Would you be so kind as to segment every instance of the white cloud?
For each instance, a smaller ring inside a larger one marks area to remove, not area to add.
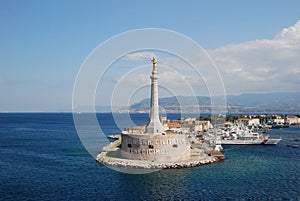
[[[296,24],[287,28],[284,28],[283,30],[276,34],[276,35],[274,39],[280,40],[281,39],[287,40],[296,39],[296,40],[300,38],[300,19]]]
[[[207,51],[217,65],[224,83],[227,94],[235,94],[255,92],[272,92],[299,91],[300,87],[300,38],[299,34],[300,28],[300,21],[294,25],[281,31],[272,39],[264,39],[249,41],[243,43],[226,45],[212,50]],[[182,59],[173,55],[163,54],[159,52],[135,52],[124,57],[123,61],[127,60],[133,71],[126,75],[121,73],[115,77],[115,82],[118,86],[115,93],[119,98],[115,99],[128,102],[126,98],[120,97],[126,97],[130,98],[132,94],[138,94],[134,91],[141,87],[145,86],[138,97],[149,97],[151,65],[150,58],[154,56],[158,58],[158,63],[159,85],[177,95],[207,95],[212,92],[219,92],[216,88],[220,87],[220,83],[216,82],[218,78],[216,74],[211,70],[213,66],[205,54],[190,55],[197,65],[196,70]],[[147,64],[142,60],[148,60]]]
[[[209,53],[215,61],[219,68],[223,79],[225,83],[226,90],[233,93],[257,92],[264,91],[299,91],[300,63],[300,20],[295,25],[284,29],[277,34],[273,40],[266,40],[268,39],[250,41],[239,44],[233,44],[225,46],[209,51]]]

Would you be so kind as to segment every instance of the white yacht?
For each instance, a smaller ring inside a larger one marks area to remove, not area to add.
[[[221,145],[260,145],[258,144],[274,145],[281,141],[281,138],[277,139],[273,139],[268,137],[263,134],[252,130],[242,124],[237,123],[230,126],[219,128],[215,128],[204,137],[208,140],[213,140],[214,136],[219,141]]]

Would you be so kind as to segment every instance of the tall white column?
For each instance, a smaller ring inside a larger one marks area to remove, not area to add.
[[[157,68],[156,63],[157,65],[157,60],[153,57],[152,61],[153,65],[152,75],[150,76],[151,80],[151,96],[150,115],[150,120],[146,128],[146,133],[152,134],[159,133],[163,132],[163,126],[160,121],[159,116],[158,94],[158,83]]]

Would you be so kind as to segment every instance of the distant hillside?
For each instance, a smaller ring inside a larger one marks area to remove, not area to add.
[[[233,95],[227,96],[227,102],[231,105],[245,105],[249,106],[266,105],[279,105],[284,106],[299,105],[300,103],[300,92],[296,92],[298,93],[273,93],[255,94],[251,94]]]
[[[159,98],[159,105],[163,107],[173,106],[177,106],[179,107],[181,102],[181,105],[192,105],[196,103],[198,103],[202,105],[210,105],[211,100],[210,97],[200,96],[195,97],[189,96],[176,96],[178,97],[172,96],[174,97]],[[141,101],[132,105],[131,105],[130,109],[147,108],[149,108],[150,102],[150,98],[146,98],[148,99],[144,99]]]
[[[230,95],[226,97],[227,101],[227,106],[228,112],[300,112],[300,92],[294,92],[292,93],[272,93],[256,94],[252,94]],[[211,101],[210,97],[202,96],[193,97],[191,96],[180,96],[176,97],[159,98],[159,105],[164,108],[168,112],[179,112],[184,108],[187,110],[184,112],[193,112],[198,107],[201,111],[205,112],[209,112],[210,110]],[[130,106],[129,110],[139,112],[145,112],[149,109],[150,101],[150,97],[141,101]]]

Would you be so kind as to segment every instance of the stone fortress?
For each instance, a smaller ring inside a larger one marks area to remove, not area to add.
[[[149,123],[145,126],[141,126],[132,128],[125,129],[121,134],[121,138],[118,140],[105,147],[97,157],[97,161],[110,166],[132,167],[141,168],[172,168],[191,167],[219,161],[224,159],[224,155],[218,151],[214,150],[206,144],[200,143],[190,132],[178,129],[167,129],[162,123],[159,116],[158,93],[157,61],[154,57],[151,59],[153,66],[151,77],[151,94],[150,117]]]

